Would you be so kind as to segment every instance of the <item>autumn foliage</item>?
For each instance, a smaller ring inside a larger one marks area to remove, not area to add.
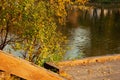
[[[54,61],[58,61],[62,59],[63,55],[65,52],[65,46],[64,46],[67,41],[66,37],[62,35],[62,33],[61,32],[56,30],[57,27],[65,24],[67,13],[68,8],[69,8],[75,4],[82,4],[82,5],[87,1],[85,0],[77,0],[74,2],[73,2],[70,0],[6,0],[1,0],[0,3],[0,49],[2,50],[4,49],[6,45],[11,45],[14,50],[22,50],[23,58],[27,60],[35,63],[39,65],[40,65],[45,62]]]

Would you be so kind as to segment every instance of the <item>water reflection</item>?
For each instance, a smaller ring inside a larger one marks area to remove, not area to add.
[[[83,53],[85,56],[86,57],[93,56],[104,55],[115,54],[120,53],[120,10],[119,8],[115,8],[109,9],[111,8],[104,9],[103,7],[101,8],[92,8],[88,10],[81,11],[77,11],[78,17],[70,16],[72,20],[69,20],[69,22],[67,26],[69,26],[74,22],[71,29],[70,27],[68,30],[72,33],[67,33],[71,35],[69,38],[70,41],[68,45],[68,46],[72,49],[66,52],[65,58],[69,58],[72,59],[78,57],[79,54]],[[73,25],[76,23],[78,25]],[[73,13],[75,13],[74,11]],[[72,21],[73,20],[75,21]],[[78,22],[75,22],[76,21]]]
[[[71,59],[78,58],[80,54],[83,54],[81,53],[85,50],[84,49],[90,46],[90,42],[89,33],[90,35],[89,29],[85,28],[86,29],[82,28],[82,26],[79,27],[75,28],[74,27],[71,31],[72,36],[70,37],[70,41],[68,45],[68,48],[69,46],[70,50],[68,50],[65,56],[65,59]]]
[[[24,51],[22,50],[16,50],[12,49],[12,46],[10,45],[6,45],[4,49],[3,50],[3,51],[8,52],[11,54],[15,55],[13,56],[24,58],[23,55]]]

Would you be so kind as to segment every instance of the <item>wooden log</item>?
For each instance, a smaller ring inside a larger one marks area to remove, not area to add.
[[[9,73],[20,77],[24,79],[31,80],[62,80],[64,79],[57,74],[47,70],[41,67],[35,66],[33,65],[29,62],[25,60],[18,58],[15,57],[7,53],[0,51],[0,70],[2,70]]]

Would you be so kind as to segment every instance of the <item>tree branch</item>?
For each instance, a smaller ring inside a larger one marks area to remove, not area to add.
[[[6,24],[6,32],[5,37],[2,44],[0,46],[0,50],[4,50],[2,49],[7,45],[6,42],[8,37],[9,29],[9,19]]]

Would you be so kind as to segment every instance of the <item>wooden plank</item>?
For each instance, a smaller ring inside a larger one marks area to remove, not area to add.
[[[31,63],[25,60],[18,58],[15,57],[11,55],[4,52],[0,51],[0,70],[3,70],[4,71],[20,77],[28,80],[63,80],[63,78],[59,76],[59,75],[49,71],[41,67],[36,67],[38,66],[31,65]]]

